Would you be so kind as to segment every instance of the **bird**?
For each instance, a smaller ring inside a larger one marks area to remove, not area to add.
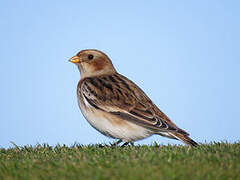
[[[68,60],[78,66],[80,73],[80,79],[77,86],[77,94],[78,104],[83,115],[90,125],[104,135],[118,140],[111,145],[117,146],[122,142],[124,146],[130,143],[133,144],[135,141],[143,139],[153,135],[159,135],[181,141],[190,147],[195,147],[199,144],[191,139],[188,133],[173,123],[168,116],[163,113],[153,102],[140,87],[126,77],[117,72],[110,58],[102,51],[95,49],[84,49]]]

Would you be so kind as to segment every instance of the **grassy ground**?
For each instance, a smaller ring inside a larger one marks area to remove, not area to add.
[[[160,146],[156,145],[152,146],[128,146],[123,148],[119,147],[114,148],[110,147],[88,146],[75,145],[71,147],[63,146],[52,147],[47,145],[39,145],[32,147],[18,147],[7,149],[0,149],[0,179],[8,180],[9,179],[85,179],[130,179],[134,180],[147,179],[161,179],[165,180],[170,179],[218,179],[231,179],[235,180],[240,179],[240,143],[231,144],[225,143],[213,143],[215,144],[202,145],[196,149],[189,149],[183,146]]]

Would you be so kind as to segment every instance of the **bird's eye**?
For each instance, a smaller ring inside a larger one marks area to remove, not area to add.
[[[88,59],[91,60],[95,57],[91,54],[89,56],[88,54]]]

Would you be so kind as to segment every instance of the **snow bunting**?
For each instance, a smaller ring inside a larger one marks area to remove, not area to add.
[[[81,78],[77,87],[77,93],[78,103],[82,113],[87,120],[91,125],[93,127],[106,136],[114,138],[119,140],[115,144],[122,142],[126,145],[127,144],[150,136],[155,134],[179,140],[188,145],[197,146],[197,143],[190,138],[187,132],[177,127],[150,99],[135,83],[117,72],[108,56],[99,50],[88,49],[80,51],[77,55],[72,57],[69,61],[76,64],[81,74]]]

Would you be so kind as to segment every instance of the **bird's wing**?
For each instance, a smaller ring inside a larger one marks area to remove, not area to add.
[[[179,133],[184,135],[188,135],[188,133],[178,127],[160,110],[157,107],[143,91],[134,83],[125,77],[119,74],[114,74],[112,75],[95,77],[87,78],[82,82],[81,87],[81,92],[84,99],[92,106],[98,109],[112,114],[119,117],[124,120],[130,121],[134,123],[145,127],[157,132],[170,132],[168,131]]]

